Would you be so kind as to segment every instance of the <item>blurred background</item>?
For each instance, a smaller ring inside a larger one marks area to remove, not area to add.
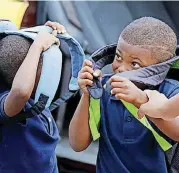
[[[37,25],[41,25],[49,20],[58,22],[62,24],[66,27],[68,33],[70,34],[78,40],[84,50],[87,57],[89,57],[94,51],[103,46],[110,43],[116,43],[120,33],[127,24],[137,18],[144,16],[151,16],[162,20],[171,26],[178,36],[179,30],[179,22],[178,18],[179,14],[179,2],[175,1],[28,1],[18,0],[20,1],[4,0],[0,0],[0,19],[8,19],[16,23],[19,28],[31,27]],[[69,123],[80,98],[80,94],[78,94],[67,103],[62,104],[59,109],[53,112],[53,115],[55,119],[61,136],[61,140],[56,151],[59,163],[60,172],[65,173],[94,173],[95,169],[96,157],[98,149],[98,143],[96,142],[92,143],[86,151],[79,153],[74,152],[69,146],[68,137],[68,131]],[[63,65],[61,81],[59,87],[56,97],[62,97],[67,90],[71,74],[71,65],[70,56],[67,45],[62,42],[61,46],[63,49]]]

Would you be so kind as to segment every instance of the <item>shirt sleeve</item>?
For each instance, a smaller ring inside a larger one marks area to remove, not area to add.
[[[167,79],[166,81],[165,79],[165,81],[161,86],[159,89],[159,92],[163,93],[167,98],[170,98],[178,94],[179,94],[179,82],[174,80]]]
[[[0,94],[0,121],[2,121],[9,118],[6,114],[4,110],[4,106],[5,100],[9,92],[10,91],[7,91]]]
[[[179,86],[175,88],[168,96],[168,98],[170,98],[178,94],[179,94]]]

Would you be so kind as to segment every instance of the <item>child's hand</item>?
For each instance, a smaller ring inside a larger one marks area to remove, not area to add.
[[[92,62],[88,60],[85,60],[83,64],[83,66],[81,70],[78,75],[78,84],[84,94],[88,94],[88,90],[87,90],[86,86],[92,86],[93,84],[93,76],[97,77],[102,76],[102,74],[100,70],[96,70],[95,73],[92,68]]]
[[[51,45],[55,43],[58,44],[60,44],[59,39],[57,38],[53,35],[47,32],[43,31],[44,32],[39,32],[33,43],[35,45],[41,50],[39,51],[44,51],[48,49],[48,47],[49,49]]]
[[[146,103],[148,100],[148,98],[145,92],[140,89],[136,86],[129,80],[123,77],[116,76],[112,76],[110,80],[110,83],[112,87],[111,94],[116,95],[114,96],[118,99],[121,99],[127,102],[131,103],[137,107],[138,108],[139,108],[141,104]]]
[[[146,115],[153,118],[161,118],[167,120],[172,118],[169,117],[170,113],[167,113],[165,110],[167,106],[168,100],[165,95],[160,93],[157,91],[145,90],[145,92],[147,95],[149,99],[150,100],[146,103],[141,105],[140,110],[139,108],[138,114],[139,118],[141,118],[145,115]]]
[[[66,30],[64,26],[56,22],[53,22],[49,21],[45,23],[45,25],[51,27],[55,30],[57,30],[59,34],[62,33],[62,34],[66,33]]]

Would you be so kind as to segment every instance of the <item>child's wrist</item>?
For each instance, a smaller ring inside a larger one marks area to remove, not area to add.
[[[85,100],[88,101],[90,100],[90,95],[86,93],[82,93],[81,99],[82,98],[84,102]]]
[[[147,103],[148,101],[148,97],[146,93],[142,91],[141,90],[141,94],[139,94],[139,97],[137,97],[134,103],[134,106],[138,108],[140,108],[141,105]]]
[[[35,49],[41,52],[43,51],[43,46],[36,41],[34,41],[31,47],[34,49]]]
[[[80,87],[80,91],[81,95],[88,96],[89,98],[89,93],[86,86],[85,87],[81,86],[78,87]]]
[[[81,90],[82,95],[85,97],[89,97],[89,92]]]

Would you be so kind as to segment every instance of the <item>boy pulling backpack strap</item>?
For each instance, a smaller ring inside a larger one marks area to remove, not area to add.
[[[141,84],[147,86],[151,88],[157,87],[159,84],[163,82],[170,68],[170,67],[179,68],[178,63],[179,56],[176,56],[164,62],[139,69],[139,70],[128,71],[116,74],[117,75],[127,78],[136,84],[136,85]],[[179,147],[176,143],[174,154],[171,153],[172,150],[174,150],[172,145],[165,139],[153,128],[149,122],[146,117],[139,119],[137,114],[138,110],[135,106],[131,104],[121,100],[124,105],[129,112],[141,123],[152,132],[156,140],[162,149],[166,152],[166,156],[170,154],[171,159],[171,163],[169,167],[171,173],[176,173],[179,169]],[[90,105],[89,109],[90,115],[89,123],[93,139],[94,141],[100,137],[98,130],[100,119],[100,101],[99,99],[102,95],[103,90],[101,82],[98,78],[94,78],[94,83],[92,87],[88,87],[88,90],[91,96],[90,101]],[[91,56],[91,60],[93,63],[93,70],[101,69],[107,65],[112,63],[115,56],[116,45],[112,44],[104,47],[98,50]],[[105,88],[109,95],[111,94],[111,85],[107,81]],[[111,74],[106,74],[109,76],[113,76],[112,72]]]

